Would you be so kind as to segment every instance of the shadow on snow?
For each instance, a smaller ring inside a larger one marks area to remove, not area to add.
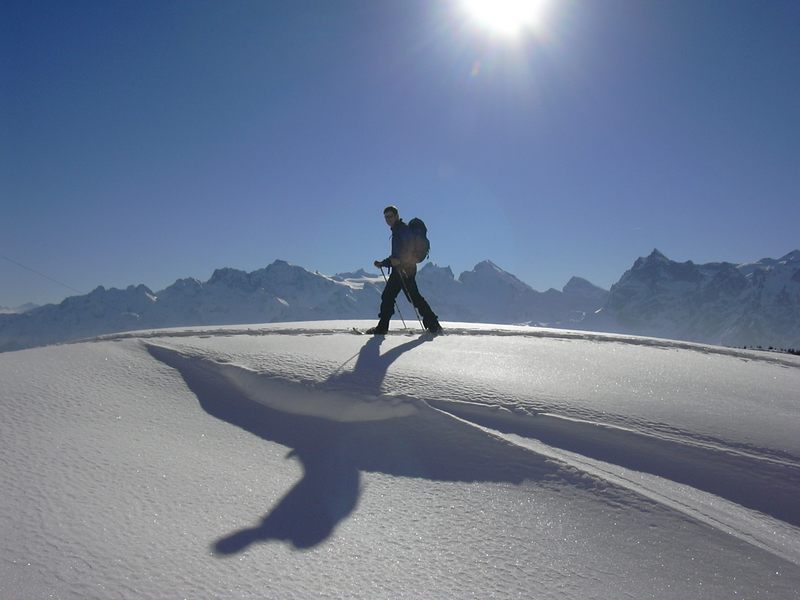
[[[287,457],[299,458],[304,471],[302,479],[253,527],[235,531],[218,540],[212,548],[219,555],[232,555],[255,543],[281,539],[298,548],[310,548],[330,537],[338,523],[349,516],[357,506],[360,493],[360,471],[379,472],[395,476],[427,478],[434,480],[471,482],[478,481],[519,483],[553,474],[558,469],[547,460],[429,408],[411,416],[364,422],[338,422],[311,416],[296,415],[276,410],[246,397],[219,373],[218,364],[201,358],[190,358],[172,349],[148,345],[149,354],[179,372],[206,412],[262,438],[292,448]],[[360,350],[354,371],[334,374],[315,394],[327,390],[357,389],[359,393],[379,394],[389,366],[404,353],[421,345],[426,339],[415,339],[380,354],[381,338],[370,338]]]

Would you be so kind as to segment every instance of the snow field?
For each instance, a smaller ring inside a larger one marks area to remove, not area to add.
[[[205,597],[511,597],[566,598],[651,597],[658,598],[799,597],[797,513],[762,502],[748,508],[741,503],[760,496],[756,489],[738,499],[733,492],[680,481],[684,462],[700,463],[696,477],[725,482],[719,472],[735,464],[743,488],[752,482],[789,494],[797,491],[796,400],[797,367],[762,359],[620,341],[463,332],[430,341],[399,335],[382,340],[301,327],[297,331],[257,335],[229,331],[145,336],[9,353],[0,357],[1,454],[4,493],[0,511],[0,597],[118,598]],[[618,373],[627,373],[627,387],[613,382]],[[706,375],[702,387],[691,382],[700,371]]]

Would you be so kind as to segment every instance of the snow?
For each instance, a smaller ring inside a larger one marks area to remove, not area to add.
[[[73,344],[0,354],[0,474],[0,598],[397,598],[509,597],[562,598],[800,598],[800,358],[647,338],[522,327],[447,323],[448,335],[432,339],[396,331],[382,339],[349,334],[360,320],[265,325],[181,328],[124,333]]]

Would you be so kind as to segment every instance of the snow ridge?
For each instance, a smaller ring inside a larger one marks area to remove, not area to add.
[[[524,326],[456,323],[445,322],[447,335],[462,336],[520,337],[542,339],[579,340],[601,343],[613,343],[673,350],[687,350],[699,353],[733,357],[748,361],[761,361],[800,369],[800,357],[759,350],[748,350],[661,338],[576,330],[554,329]],[[195,327],[141,330],[102,335],[74,341],[69,343],[82,343],[88,341],[111,341],[129,339],[172,338],[207,336],[232,336],[237,335],[260,336],[278,335],[291,336],[322,336],[351,334],[353,327],[364,329],[373,323],[369,321],[320,321],[303,323],[297,322],[226,327]],[[395,329],[390,330],[389,335],[413,336],[420,333],[413,329]]]

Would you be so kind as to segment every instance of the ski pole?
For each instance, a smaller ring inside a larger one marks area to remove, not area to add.
[[[404,274],[403,270],[399,268],[399,273],[401,281],[405,294],[407,298],[411,303],[421,328],[424,333],[425,329],[423,324],[418,311],[410,295],[406,286]]]
[[[395,308],[397,311],[403,323],[404,329],[408,329],[404,319],[395,298],[394,304]],[[380,269],[386,284],[388,287],[388,280],[385,274],[382,266],[381,265]],[[402,281],[402,276],[401,278],[401,283]]]

